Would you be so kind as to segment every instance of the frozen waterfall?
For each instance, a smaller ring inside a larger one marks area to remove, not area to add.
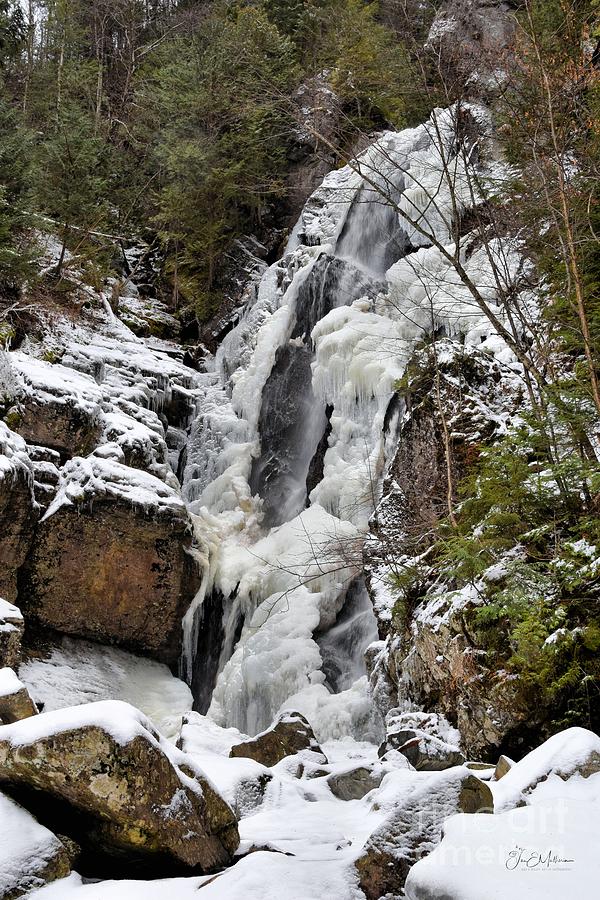
[[[281,707],[291,705],[307,714],[320,737],[377,735],[379,726],[368,695],[362,659],[366,644],[375,637],[374,617],[361,578],[362,541],[393,449],[398,407],[389,404],[414,346],[433,326],[464,331],[467,341],[482,342],[481,317],[444,259],[403,216],[426,223],[439,240],[451,245],[452,215],[470,204],[453,109],[435,111],[433,120],[415,129],[382,135],[353,165],[331,173],[307,202],[283,257],[267,269],[238,326],[229,333],[206,369],[204,394],[191,429],[183,475],[183,492],[207,548],[204,583],[185,621],[183,672],[194,691],[196,706],[218,722],[252,734],[266,727]],[[464,264],[481,282],[490,264],[477,251]],[[452,191],[445,181],[452,157]]]

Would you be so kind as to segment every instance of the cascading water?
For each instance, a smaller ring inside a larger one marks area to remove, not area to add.
[[[399,410],[389,404],[415,344],[434,323],[454,328],[460,316],[474,316],[448,273],[443,257],[402,217],[401,210],[428,221],[440,241],[451,241],[450,220],[461,199],[444,187],[447,155],[456,152],[456,124],[452,111],[437,111],[437,122],[397,134],[385,134],[359,159],[368,181],[351,166],[330,174],[306,205],[283,257],[264,273],[253,302],[207,367],[205,396],[198,407],[187,448],[183,490],[191,512],[197,514],[198,532],[211,534],[203,587],[185,621],[184,673],[194,687],[198,705],[222,725],[233,725],[250,734],[267,726],[280,708],[289,704],[306,713],[321,736],[377,734],[361,661],[365,645],[375,635],[373,614],[360,580],[363,537],[393,445]],[[385,204],[372,184],[380,182],[393,204]],[[454,166],[454,177],[460,179],[460,165]]]
[[[379,637],[371,601],[363,579],[359,579],[349,587],[344,605],[334,625],[323,634],[316,638],[323,661],[323,668],[327,681],[327,686],[335,693],[348,689],[367,672],[364,660],[364,653],[368,646]]]
[[[298,294],[296,305],[296,321],[289,341],[278,350],[274,367],[264,388],[259,423],[261,454],[253,463],[250,481],[251,490],[263,500],[264,526],[273,527],[294,518],[306,505],[308,492],[307,483],[310,467],[328,424],[326,404],[315,397],[312,387],[311,365],[314,359],[314,350],[311,337],[313,328],[331,309],[346,305],[363,296],[373,296],[386,286],[357,267],[337,258],[323,254],[318,259]],[[355,217],[355,229],[359,227],[359,219]]]

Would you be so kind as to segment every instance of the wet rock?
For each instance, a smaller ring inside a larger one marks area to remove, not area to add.
[[[401,800],[381,826],[371,835],[356,863],[360,886],[368,900],[378,900],[383,896],[403,897],[403,888],[410,869],[416,861],[431,852],[440,841],[444,819],[456,813],[490,812],[493,808],[493,799],[489,788],[465,768],[458,768],[448,772],[437,773],[418,785],[405,799]]]
[[[147,719],[136,709],[120,701],[104,701],[42,715],[0,728],[0,780],[48,822],[54,819],[69,836],[76,838],[98,872],[110,871],[110,858],[142,867],[146,873],[157,874],[192,870],[209,871],[229,863],[239,841],[235,815],[191,759],[158,735]]]
[[[311,727],[303,715],[294,711],[284,711],[270,728],[253,738],[232,747],[230,753],[231,757],[247,757],[270,767],[275,765],[287,757],[292,756],[302,751],[312,751],[314,761],[327,764],[327,760],[317,742]]]
[[[66,849],[58,838],[34,819],[25,809],[8,797],[0,793],[0,900],[15,900],[57,879],[65,877],[70,873],[70,863]]]
[[[19,664],[21,657],[21,643],[24,630],[24,622],[22,614],[18,608],[0,597],[0,666],[14,668]]]
[[[372,790],[380,786],[385,773],[383,769],[376,770],[372,767],[358,766],[347,771],[330,775],[326,781],[332,793],[339,799],[347,801],[361,799]]]
[[[25,615],[39,626],[105,643],[119,644],[170,664],[178,659],[181,641],[181,620],[199,585],[199,574],[190,550],[192,543],[191,523],[183,502],[177,493],[155,477],[111,460],[91,457],[71,460],[63,469],[63,478],[58,496],[37,528],[32,550],[18,579]]]
[[[38,515],[33,488],[33,475],[25,441],[7,427],[6,423],[0,421],[0,532],[2,536],[2,543],[0,561],[0,595],[10,601],[17,600],[16,573],[23,562],[29,549]],[[3,641],[0,635],[0,652]],[[9,660],[4,664],[11,664]]]
[[[0,669],[0,724],[9,724],[32,716],[38,713],[37,707],[31,698],[26,687],[18,678],[15,672],[10,667]]]

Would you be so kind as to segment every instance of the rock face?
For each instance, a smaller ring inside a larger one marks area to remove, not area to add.
[[[384,896],[403,897],[403,889],[408,873],[416,861],[430,853],[440,841],[443,822],[446,817],[460,812],[471,813],[493,811],[493,800],[489,787],[463,768],[458,768],[450,772],[433,775],[397,806],[387,819],[369,838],[356,864],[360,886],[368,900],[379,900]]]
[[[0,672],[0,724],[10,724],[37,714],[38,710],[26,687],[18,678],[12,668],[2,668]]]
[[[433,364],[426,350],[417,352],[408,369],[410,385],[403,397],[407,410],[400,429],[396,454],[385,483],[382,500],[372,521],[371,538],[367,541],[364,556],[368,588],[373,601],[381,636],[387,640],[368,662],[374,696],[383,713],[407,700],[422,710],[443,714],[461,733],[463,751],[473,758],[497,757],[497,748],[516,749],[523,729],[536,728],[536,715],[543,719],[544,710],[532,710],[528,697],[522,696],[519,684],[508,676],[504,666],[493,667],[464,623],[480,601],[479,594],[438,589],[429,594],[426,582],[405,594],[382,589],[399,559],[406,559],[407,566],[430,547],[430,537],[440,519],[447,516],[448,481],[443,427],[436,395]],[[453,489],[468,472],[483,445],[493,441],[500,418],[497,411],[511,412],[519,401],[517,390],[496,362],[475,350],[464,348],[449,339],[438,342],[441,403],[450,437],[450,466]]]
[[[24,630],[24,622],[22,614],[18,608],[0,597],[0,667],[17,667],[21,657],[21,642]]]
[[[266,766],[273,766],[285,758],[305,750],[309,750],[322,757],[321,762],[326,764],[327,760],[318,744],[310,725],[303,715],[294,711],[287,711],[282,713],[273,725],[268,729],[250,740],[241,743],[231,748],[230,757],[244,757],[256,760]]]
[[[26,450],[25,442],[4,423],[0,420],[0,524],[2,532],[2,544],[0,550],[0,595],[10,601],[14,601],[17,595],[16,586],[16,572],[22,564],[29,549],[37,516],[37,510],[33,490],[33,476]],[[9,660],[4,664],[11,664]]]
[[[6,796],[0,793],[0,900],[14,900],[44,886],[45,884],[68,875],[71,870],[67,851],[59,839],[47,829],[41,825],[24,809]]]
[[[88,853],[142,863],[148,872],[210,871],[228,863],[240,840],[233,812],[212,787],[192,760],[160,737],[143,715],[125,702],[107,701],[45,714],[0,729],[0,781],[16,794],[27,798],[28,805],[37,805],[48,821],[54,818],[67,833],[77,827],[73,835]]]
[[[190,551],[192,540],[190,520],[181,499],[172,489],[149,474],[129,468],[113,461],[90,458],[71,460],[63,470],[63,482],[59,494],[38,527],[32,550],[19,580],[25,615],[40,626],[106,643],[115,643],[150,655],[166,663],[174,663],[178,657],[181,638],[181,620],[199,585],[199,574]]]
[[[21,403],[15,418],[15,429],[26,441],[57,451],[63,460],[76,455],[86,455],[97,445],[101,432],[101,424],[96,411],[80,404],[71,399],[64,402],[47,398],[41,401],[30,397]]]
[[[445,67],[463,82],[474,74],[473,82],[480,82],[477,86],[480,92],[483,88],[491,89],[497,85],[497,78],[493,77],[494,70],[505,66],[516,31],[515,8],[519,3],[514,0],[448,0],[439,6],[430,31],[427,44],[439,54]],[[469,84],[470,89],[474,90],[475,84]]]

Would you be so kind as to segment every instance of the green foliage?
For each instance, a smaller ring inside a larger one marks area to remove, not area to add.
[[[31,275],[31,259],[23,244],[24,233],[30,221],[25,209],[29,198],[29,182],[31,159],[31,135],[21,125],[17,115],[4,97],[0,96],[0,292],[14,291],[20,283]]]
[[[107,191],[108,187],[110,153],[105,141],[95,132],[93,120],[79,106],[69,100],[64,99],[54,119],[50,133],[36,148],[34,163],[36,170],[36,199],[39,205],[58,226],[63,240],[63,253],[71,239],[79,252],[83,252],[86,245],[90,247],[90,233],[104,227],[108,219]]]
[[[354,118],[358,127],[367,128],[377,118],[399,127],[404,123],[406,82],[409,77],[409,66],[406,54],[386,28],[377,22],[378,4],[374,2],[365,4],[362,0],[347,0],[340,12],[336,24],[336,34],[334,38],[335,58],[332,76],[333,87],[340,99],[355,110]]]
[[[140,134],[155,132],[153,157],[161,178],[153,194],[156,205],[154,217],[167,257],[167,267],[184,299],[195,300],[199,316],[206,316],[219,301],[213,291],[218,264],[233,235],[242,228],[254,226],[269,202],[282,195],[288,130],[283,99],[297,77],[292,46],[259,9],[245,5],[223,19],[223,12],[215,12],[195,38],[182,37],[165,53],[146,67],[137,98],[145,113],[139,124]]]

